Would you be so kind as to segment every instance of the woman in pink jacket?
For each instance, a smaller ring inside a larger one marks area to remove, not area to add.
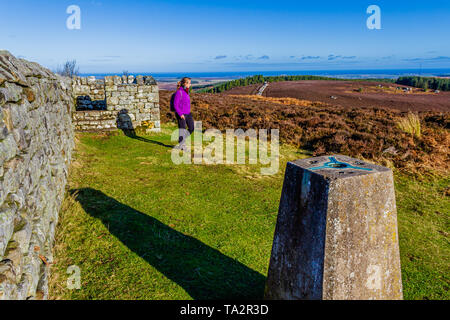
[[[178,148],[184,150],[186,149],[185,140],[188,135],[186,129],[186,125],[190,136],[194,130],[194,121],[191,112],[191,103],[190,98],[189,89],[191,85],[191,78],[185,77],[180,80],[177,86],[177,90],[173,97],[173,107],[177,119],[179,131],[179,143]]]

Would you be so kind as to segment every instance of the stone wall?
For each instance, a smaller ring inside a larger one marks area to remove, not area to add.
[[[160,131],[159,91],[156,81],[151,77],[137,76],[135,79],[134,76],[108,76],[103,79],[98,80],[91,76],[87,78],[75,77],[73,80],[73,96],[77,104],[77,111],[73,113],[73,120],[76,131],[87,131],[110,130],[124,129],[131,130],[139,127],[144,128],[148,131]]]
[[[35,63],[16,58],[6,51],[0,51],[0,299],[45,299],[47,295],[48,264],[53,261],[51,250],[60,207],[63,198],[74,141],[74,132],[71,120],[71,114],[74,110],[71,79],[59,77]]]

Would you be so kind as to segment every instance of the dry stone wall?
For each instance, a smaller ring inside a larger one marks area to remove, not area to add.
[[[74,130],[101,130],[145,128],[149,131],[160,131],[159,94],[156,81],[151,77],[108,77],[98,80],[93,77],[82,78],[76,77],[72,79],[61,77],[35,63],[16,58],[7,51],[0,51],[0,299],[46,299],[48,295],[48,283],[49,265],[53,262],[52,247],[60,208],[64,196],[71,156],[74,145]]]
[[[91,76],[86,78],[76,77],[73,80],[73,93],[77,106],[77,111],[73,113],[73,119],[76,131],[87,131],[114,130],[118,129],[131,130],[140,127],[144,128],[148,131],[160,131],[160,123],[159,92],[157,84],[153,77],[135,76],[108,76],[103,79],[97,79]]]
[[[53,261],[52,250],[55,229],[58,219],[58,213],[63,199],[74,141],[74,133],[71,117],[74,108],[71,79],[60,77],[37,64],[16,58],[6,51],[0,51],[0,299],[46,299],[48,292],[48,265]]]

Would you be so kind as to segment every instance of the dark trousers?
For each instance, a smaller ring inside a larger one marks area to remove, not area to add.
[[[194,120],[191,113],[186,115],[184,115],[185,119],[183,119],[176,113],[175,112],[177,120],[179,131],[179,143],[184,143],[184,139],[188,137],[187,132],[188,130],[189,134],[189,135],[193,133],[194,129]],[[187,127],[187,131],[186,131],[186,127]]]

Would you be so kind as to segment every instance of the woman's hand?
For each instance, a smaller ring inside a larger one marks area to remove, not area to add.
[[[181,119],[185,120],[185,116],[183,115],[180,116]]]

